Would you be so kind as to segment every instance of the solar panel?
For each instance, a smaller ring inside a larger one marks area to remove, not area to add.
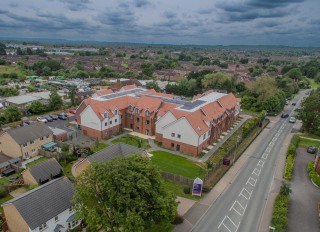
[[[194,108],[199,106],[205,103],[206,103],[206,101],[200,100],[195,100],[197,101],[190,102],[186,102],[183,107],[180,107],[180,109],[185,110],[190,110],[194,109]]]
[[[126,91],[122,92],[119,92],[111,94],[109,94],[105,96],[101,96],[101,98],[106,99],[106,100],[118,97],[125,96],[125,95],[137,93],[141,91],[146,91],[143,89],[134,89]]]

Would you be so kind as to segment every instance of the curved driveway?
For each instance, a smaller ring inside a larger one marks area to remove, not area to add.
[[[313,232],[320,231],[320,227],[319,214],[317,208],[318,203],[320,203],[320,189],[314,186],[310,180],[308,176],[307,170],[307,166],[309,161],[314,159],[314,155],[307,153],[305,148],[299,148],[295,157],[293,177],[291,184],[292,193],[290,197],[288,221],[288,232],[295,232],[308,231]]]

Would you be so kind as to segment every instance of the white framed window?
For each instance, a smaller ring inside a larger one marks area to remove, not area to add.
[[[108,118],[108,113],[104,113],[104,118]]]
[[[117,123],[117,121],[119,120],[115,119],[115,123]]]
[[[203,141],[206,137],[206,134],[203,135]]]
[[[49,138],[51,136],[47,135],[46,138]]]
[[[210,136],[211,132],[211,130],[208,131],[208,136]]]
[[[130,104],[129,107],[129,111],[133,111],[133,108]]]
[[[26,147],[27,145],[27,143],[23,143],[23,147]]]
[[[175,133],[171,133],[171,137],[175,137]]]
[[[108,124],[108,122],[105,122],[105,126],[109,125]]]
[[[30,141],[30,144],[34,144],[34,141]]]
[[[133,119],[133,114],[130,114],[129,117],[131,119]]]
[[[37,151],[34,149],[32,149],[32,153],[35,153]]]
[[[181,134],[177,134],[177,138],[181,139],[179,138],[181,138]]]
[[[139,121],[140,123],[140,118],[138,116],[136,119],[137,124]]]
[[[146,124],[149,125],[150,124],[150,120],[146,120]]]
[[[139,108],[136,108],[135,111],[136,114],[139,114],[140,112]]]
[[[150,113],[148,109],[146,112],[146,116],[150,116]]]
[[[110,119],[109,124],[112,125],[112,120],[111,121]]]
[[[118,109],[115,109],[114,111],[114,115],[117,115],[118,113]]]
[[[44,141],[44,137],[40,137],[41,142],[43,139]]]
[[[59,221],[59,219],[57,215],[55,218],[55,222]]]

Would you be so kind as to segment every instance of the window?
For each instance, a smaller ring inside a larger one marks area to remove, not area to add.
[[[112,120],[111,121],[110,119],[109,124],[112,125]]]
[[[40,137],[40,140],[44,140],[44,137]]]
[[[51,136],[47,135],[46,138],[49,138]]]
[[[45,223],[43,223],[43,224],[39,226],[39,231],[42,231],[46,229],[47,228],[47,224]]]
[[[117,123],[117,121],[119,120],[115,119],[115,123]]]
[[[68,223],[68,227],[69,229],[73,229],[75,227],[79,224],[79,221],[77,220],[73,221]]]
[[[146,116],[150,116],[150,113],[148,109],[146,112]]]
[[[175,137],[175,133],[171,133],[171,137]]]
[[[24,142],[23,147],[26,147],[27,145],[27,143],[25,143]]]
[[[103,116],[104,118],[108,118],[108,113],[104,113]]]
[[[73,212],[73,208],[71,206],[69,209],[69,213],[72,213]]]
[[[203,135],[203,141],[206,137],[206,134]]]
[[[118,110],[116,108],[114,111],[114,115],[117,115],[118,114]]]
[[[146,124],[149,125],[150,124],[150,120],[146,120]]]
[[[179,134],[177,134],[177,138],[179,138],[180,140],[181,136],[180,134]]]
[[[139,114],[140,112],[139,108],[136,108],[135,111],[136,114]]]
[[[131,119],[133,119],[133,114],[130,114],[129,117]]]
[[[136,127],[136,132],[139,132],[139,127]]]
[[[27,159],[31,158],[30,157],[28,152],[25,152],[25,158]]]
[[[103,125],[107,126],[108,124],[108,122],[104,122],[106,123]]]
[[[55,218],[55,222],[59,221],[59,219],[57,215]]]
[[[211,132],[211,130],[208,131],[208,136],[210,136]]]
[[[133,111],[133,108],[130,104],[129,109],[129,111]]]
[[[171,148],[174,148],[174,143],[171,143]]]
[[[136,119],[137,124],[139,121],[140,123],[140,118],[138,116]]]
[[[34,144],[34,141],[30,141],[30,144]]]
[[[32,149],[32,153],[35,153],[37,151],[34,149]]]

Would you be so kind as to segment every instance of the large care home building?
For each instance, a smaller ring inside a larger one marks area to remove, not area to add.
[[[37,155],[38,155],[38,150],[44,145],[53,141],[53,133],[48,126],[43,123],[34,123],[29,125],[5,131],[0,134],[0,151],[7,156],[14,158],[19,157],[23,159],[28,159]]]
[[[74,192],[72,183],[70,181],[67,177],[61,177],[61,178],[53,180],[32,190],[25,193],[2,204],[3,209],[7,226],[10,232],[40,232],[44,231],[57,232],[66,232],[76,227],[80,224],[80,220],[76,220],[75,213],[72,208],[72,200]]]
[[[119,133],[122,128],[129,128],[136,132],[151,136],[155,136],[155,140],[160,143],[165,147],[173,150],[196,155],[200,154],[204,148],[216,141],[222,133],[228,130],[235,122],[239,116],[240,108],[240,99],[236,98],[232,93],[227,94],[213,91],[209,91],[197,96],[191,101],[186,101],[176,96],[169,94],[159,93],[153,90],[148,90],[141,88],[136,88],[125,90],[106,95],[84,100],[78,108],[76,116],[79,123],[84,134],[93,138],[104,139]]]

